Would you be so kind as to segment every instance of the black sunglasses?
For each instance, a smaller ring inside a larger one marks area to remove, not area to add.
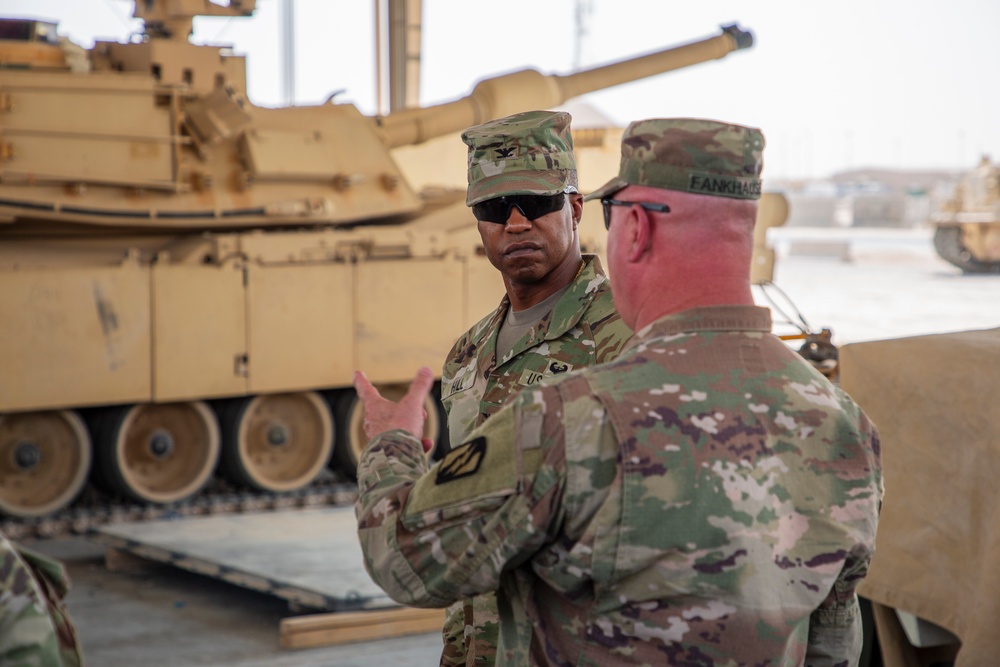
[[[506,223],[513,208],[517,208],[526,219],[533,221],[544,215],[562,209],[565,202],[565,193],[560,193],[553,195],[514,195],[497,197],[472,205],[472,212],[477,220],[502,224]]]
[[[611,212],[611,206],[627,206],[638,205],[647,210],[666,213],[670,212],[669,206],[665,204],[659,204],[644,202],[635,202],[614,200],[605,198],[600,200],[603,207],[604,219],[606,230],[610,230]]]

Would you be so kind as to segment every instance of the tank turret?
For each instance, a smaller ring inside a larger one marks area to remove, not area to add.
[[[347,103],[274,109],[257,107],[246,99],[245,59],[218,48],[188,44],[192,18],[199,13],[250,15],[253,0],[216,4],[207,0],[137,2],[135,15],[146,22],[146,35],[129,43],[99,42],[86,51],[55,35],[53,24],[20,20],[0,24],[0,387],[0,514],[9,518],[0,528],[13,537],[36,528],[82,530],[131,506],[197,512],[230,506],[202,500],[209,491],[247,493],[256,507],[317,501],[301,492],[351,476],[364,439],[359,406],[351,385],[353,369],[363,368],[386,395],[401,391],[418,364],[438,368],[456,336],[495,306],[503,291],[502,281],[483,254],[476,226],[460,192],[431,197],[410,187],[391,151],[517,111],[556,106],[569,97],[723,56],[751,44],[750,34],[732,26],[713,38],[566,76],[548,76],[529,70],[482,81],[465,99],[371,118]],[[439,402],[428,403],[427,435],[446,449]],[[85,489],[83,506],[66,509]]]

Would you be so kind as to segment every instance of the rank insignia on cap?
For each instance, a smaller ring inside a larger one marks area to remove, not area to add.
[[[454,449],[446,455],[438,467],[435,484],[442,484],[460,479],[475,474],[478,470],[485,456],[486,439],[483,435]]]

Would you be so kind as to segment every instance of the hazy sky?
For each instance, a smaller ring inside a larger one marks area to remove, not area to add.
[[[713,118],[762,127],[767,138],[765,177],[822,177],[841,170],[860,167],[965,169],[973,166],[984,152],[1000,160],[1000,38],[1000,0],[841,0],[821,3],[804,0],[717,0],[713,2],[681,3],[668,0],[590,0],[584,39],[580,43],[582,66],[596,65],[718,34],[718,25],[736,23],[755,34],[755,46],[722,59],[587,96],[586,100],[621,125],[642,117],[689,116]],[[424,0],[422,103],[444,102],[468,93],[480,78],[527,67],[563,75],[573,71],[577,29],[574,0],[506,0],[502,3],[467,0]],[[297,104],[320,104],[332,91],[345,90],[336,100],[355,103],[364,113],[376,112],[373,0],[294,0]],[[256,105],[278,106],[283,103],[280,0],[260,0],[253,19],[201,19],[196,22],[196,42],[233,45],[236,52],[248,55],[249,96]],[[59,19],[62,32],[87,47],[96,38],[124,39],[136,25],[129,21],[132,3],[122,0],[0,0],[0,14]]]

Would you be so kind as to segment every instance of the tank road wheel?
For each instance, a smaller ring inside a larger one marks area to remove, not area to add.
[[[0,415],[0,514],[22,518],[36,517],[50,514],[70,504],[85,484],[91,463],[91,440],[82,420],[74,411],[47,411]]]
[[[230,479],[237,483],[264,491],[278,492],[295,490],[310,484],[328,464],[333,447],[334,429],[329,407],[319,394],[312,392],[250,396],[227,403],[220,412],[224,443],[220,469]]]
[[[120,493],[140,502],[162,504],[180,501],[196,494],[209,481],[219,457],[220,439],[218,424],[214,414],[207,404],[201,401],[163,404],[141,404],[110,409],[101,416],[97,424],[96,471],[99,481],[110,491]]]
[[[337,392],[332,398],[335,420],[339,436],[334,455],[338,468],[350,476],[356,478],[356,472],[361,453],[369,442],[364,432],[364,414],[363,405],[353,389]],[[439,399],[439,391],[436,384],[424,405],[427,416],[424,427],[424,437],[435,441],[435,446],[428,454],[428,459],[447,445],[443,443],[447,437],[443,407]],[[382,396],[393,401],[397,401],[404,396],[408,385],[383,385],[377,387]]]

